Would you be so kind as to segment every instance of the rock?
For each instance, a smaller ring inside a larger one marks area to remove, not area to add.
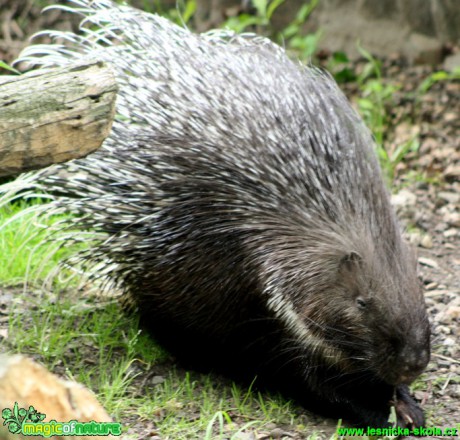
[[[424,248],[429,249],[433,248],[433,243],[432,239],[430,235],[425,234],[422,238],[420,244],[420,246]]]
[[[397,207],[410,205],[411,206],[415,206],[417,199],[416,195],[412,192],[408,190],[404,189],[403,189],[396,194],[392,195],[391,200],[394,206]]]
[[[403,53],[413,64],[424,64],[437,65],[442,62],[443,56],[443,45],[439,40],[417,33],[412,33],[403,46]]]
[[[446,71],[452,72],[456,69],[460,68],[460,52],[455,54],[454,54],[447,57],[444,61],[443,66]]]
[[[0,408],[13,410],[16,401],[19,408],[30,409],[31,405],[38,414],[45,415],[41,423],[45,423],[54,420],[58,422],[68,422],[74,420],[78,422],[112,422],[111,418],[97,400],[93,393],[77,383],[60,379],[32,360],[20,355],[9,356],[1,354],[0,359]],[[72,440],[87,440],[89,436],[58,436],[55,438],[72,438]],[[91,439],[115,439],[115,436],[91,436]],[[3,431],[0,430],[0,439],[7,438],[6,428],[2,427]],[[12,434],[11,439],[20,440],[23,436]]]
[[[459,231],[457,228],[451,228],[449,229],[448,229],[443,232],[443,236],[447,239],[449,239],[454,238],[458,236],[460,232]]]
[[[452,192],[446,191],[441,191],[438,193],[438,197],[448,202],[449,203],[456,204],[460,203],[460,194]]]
[[[164,383],[166,379],[164,376],[156,375],[155,377],[154,375],[150,381],[150,383],[152,386]]]
[[[323,51],[344,51],[352,59],[359,58],[360,54],[356,48],[356,42],[359,38],[361,46],[377,56],[390,56],[402,52],[410,57],[410,59],[420,63],[426,62],[430,64],[437,63],[443,60],[443,45],[447,42],[456,42],[460,36],[459,26],[460,12],[457,0],[321,0],[302,28],[305,33],[322,30],[322,37],[318,45]],[[272,16],[272,26],[279,31],[286,28],[294,19],[300,8],[305,4],[305,0],[290,0],[282,3]],[[203,3],[210,3],[210,0],[197,0],[198,4]],[[242,1],[234,0],[235,5]]]
[[[452,346],[456,345],[456,340],[450,337],[446,338],[445,337],[445,341],[444,339],[443,344],[448,346]]]
[[[391,201],[399,217],[404,219],[413,220],[416,213],[416,209],[417,197],[414,193],[406,189],[403,189],[397,193],[391,196]]]
[[[422,236],[420,232],[418,231],[413,231],[408,234],[409,243],[415,247],[416,247],[420,245],[422,238]]]
[[[452,164],[447,166],[444,172],[444,175],[447,180],[460,180],[460,164]]]
[[[425,257],[419,257],[418,260],[418,262],[422,265],[433,268],[438,268],[439,266],[436,261],[433,260]]]
[[[460,228],[460,213],[458,212],[453,212],[449,213],[446,213],[444,216],[444,220],[451,226],[453,226],[457,228]]]

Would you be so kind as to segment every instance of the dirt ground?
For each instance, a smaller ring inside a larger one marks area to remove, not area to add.
[[[411,152],[396,168],[395,191],[394,202],[400,218],[407,229],[407,236],[418,250],[420,278],[425,288],[425,295],[432,326],[432,352],[431,361],[422,379],[423,387],[415,392],[415,396],[421,403],[432,425],[440,427],[460,427],[460,81],[439,81],[420,97],[415,93],[420,84],[434,71],[440,68],[425,66],[409,66],[397,57],[385,61],[383,67],[383,80],[401,87],[394,95],[390,110],[391,120],[386,144],[390,150],[416,135],[420,141],[419,151]],[[0,38],[0,59],[11,61],[26,44],[27,36],[40,29],[53,27],[59,18],[51,13],[45,20],[29,2],[24,2],[28,9],[19,9],[20,2],[7,2],[0,0],[0,20],[2,27]],[[355,83],[342,86],[350,99],[356,100],[360,93]],[[333,432],[336,423],[318,419],[318,428],[325,433]],[[283,436],[300,440],[299,434],[285,429]],[[18,24],[26,15],[29,22],[26,33]],[[138,424],[140,438],[149,427]],[[0,319],[0,328],[6,326],[6,320]],[[439,438],[435,435],[426,438]]]

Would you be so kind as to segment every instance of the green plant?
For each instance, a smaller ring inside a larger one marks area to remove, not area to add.
[[[327,70],[332,73],[335,79],[339,83],[344,83],[358,80],[355,72],[351,66],[351,62],[345,53],[340,51],[338,52],[334,52],[328,61],[327,66]]]
[[[217,411],[213,416],[209,422],[207,426],[205,436],[205,440],[217,440],[217,438],[213,432],[214,424],[218,421],[219,433],[219,439],[221,439],[224,434],[224,426],[225,422],[231,424],[232,422],[230,417],[227,412],[223,411]]]
[[[64,220],[64,216],[37,216],[38,211],[42,209],[40,199],[33,202],[23,200],[8,204],[6,195],[4,201],[0,196],[0,285],[31,285],[48,280],[48,275],[53,278],[52,283],[57,288],[68,284],[75,272],[64,268],[59,269],[59,276],[53,277],[59,265],[59,262],[73,254],[78,249],[82,249],[84,245],[72,247],[63,247],[59,241],[46,241],[47,231],[52,225]]]
[[[386,104],[392,100],[394,92],[399,88],[390,84],[384,84],[382,80],[381,71],[381,62],[373,57],[370,53],[360,47],[359,49],[361,53],[368,61],[364,68],[362,73],[358,76],[357,81],[363,96],[358,101],[358,105],[361,113],[366,123],[371,129],[374,135],[379,149],[383,148],[384,135],[388,117],[386,109]]]
[[[163,14],[161,14],[179,25],[183,26],[189,23],[196,11],[196,0],[188,0],[184,1],[182,0],[177,2],[176,8],[170,10]],[[155,10],[149,12],[160,12],[155,7]]]
[[[460,80],[460,67],[458,67],[451,72],[443,71],[444,70],[437,71],[429,75],[419,86],[417,91],[419,95],[423,95],[425,93],[435,84],[439,82],[446,81]]]
[[[320,39],[322,34],[321,30],[311,34],[302,35],[302,28],[308,18],[318,4],[320,0],[311,0],[310,2],[303,5],[297,13],[295,18],[281,33],[281,39],[280,43],[284,42],[289,49],[294,51],[300,59],[307,60],[311,58],[316,51]]]
[[[318,42],[321,36],[321,31],[312,34],[302,35],[302,27],[311,13],[320,1],[318,0],[312,0],[301,7],[297,13],[293,21],[284,29],[277,34],[272,29],[271,24],[273,15],[276,11],[286,0],[254,0],[253,3],[256,13],[252,14],[245,13],[230,18],[224,22],[223,27],[231,29],[238,33],[245,31],[249,28],[255,28],[256,33],[266,35],[280,44],[295,52],[296,56],[302,59],[309,59],[316,51]]]
[[[414,152],[418,151],[420,144],[418,137],[415,136],[391,151],[383,146],[386,140],[385,135],[387,129],[390,124],[390,119],[387,108],[391,108],[394,94],[401,88],[397,85],[383,82],[381,71],[381,61],[375,58],[366,50],[358,46],[360,52],[367,62],[361,74],[357,76],[357,81],[363,96],[358,99],[358,104],[359,110],[366,124],[371,130],[374,135],[377,147],[377,152],[383,172],[390,184],[393,182],[397,165],[406,157],[409,152]]]
[[[225,431],[225,425],[233,425],[232,420],[228,412],[224,411],[217,411],[212,417],[209,422],[207,426],[205,435],[204,440],[216,440],[220,439],[229,438]],[[235,432],[234,432],[230,438],[230,440],[238,440],[240,434],[244,433],[248,429],[260,423],[256,421],[252,421],[245,424]],[[217,422],[218,426],[218,437],[214,433],[214,426]]]
[[[223,24],[222,27],[233,30],[237,33],[240,33],[246,30],[250,27],[255,27],[257,33],[271,34],[271,30],[270,28],[272,15],[276,10],[285,0],[254,0],[252,4],[256,10],[256,14],[243,13],[236,16],[229,17]]]
[[[19,71],[15,69],[11,66],[4,62],[5,61],[0,60],[0,69],[4,69],[8,71],[16,74],[20,74],[20,72]]]

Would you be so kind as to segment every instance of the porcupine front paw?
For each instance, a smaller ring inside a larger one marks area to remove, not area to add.
[[[396,389],[396,402],[393,402],[397,417],[397,422],[399,426],[413,429],[419,427],[424,426],[425,422],[423,411],[411,396],[407,385],[399,385]]]

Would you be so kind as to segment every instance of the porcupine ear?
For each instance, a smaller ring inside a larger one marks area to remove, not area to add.
[[[361,267],[362,262],[362,258],[356,251],[351,251],[342,257],[339,264],[339,273],[344,274],[353,274],[357,269]]]
[[[354,297],[360,294],[357,288],[357,281],[361,279],[361,269],[363,264],[363,260],[360,254],[354,251],[350,251],[341,257],[338,265],[337,276],[337,281]]]

